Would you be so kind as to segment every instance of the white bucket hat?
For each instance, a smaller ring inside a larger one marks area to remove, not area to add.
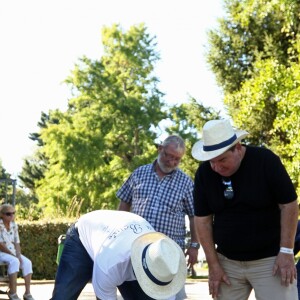
[[[171,239],[162,233],[156,232],[155,232],[142,235],[133,242],[131,249],[131,261],[135,275],[140,286],[145,293],[152,298],[157,299],[166,299],[176,294],[181,290],[185,283],[187,274],[186,260],[182,249]]]
[[[205,161],[210,160],[224,153],[225,152],[244,138],[250,133],[240,130],[234,130],[230,124],[229,120],[221,119],[223,120],[213,120],[206,122],[203,127],[202,140],[196,142],[192,148],[192,156],[196,159],[200,161]]]

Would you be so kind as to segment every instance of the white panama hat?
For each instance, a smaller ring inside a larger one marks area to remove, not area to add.
[[[202,140],[196,142],[192,148],[192,156],[196,159],[200,161],[205,161],[210,160],[224,153],[225,152],[244,138],[249,134],[247,131],[238,130],[234,130],[229,121],[229,120],[221,119],[223,120],[213,120],[206,122],[203,127]]]
[[[186,259],[182,250],[174,241],[162,233],[157,232],[153,232],[142,235],[133,242],[131,249],[131,261],[135,275],[140,286],[145,293],[152,298],[160,300],[162,299],[166,299],[178,293],[185,284],[187,273]]]

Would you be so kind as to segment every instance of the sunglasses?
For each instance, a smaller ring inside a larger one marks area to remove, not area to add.
[[[223,176],[222,180],[222,184],[226,187],[224,191],[224,196],[225,198],[230,200],[231,199],[234,197],[234,191],[232,186],[231,179],[229,178],[224,178]]]
[[[7,216],[11,216],[15,215],[15,212],[7,212],[3,214]]]

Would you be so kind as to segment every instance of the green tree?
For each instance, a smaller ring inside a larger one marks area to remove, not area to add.
[[[35,197],[36,184],[44,177],[45,170],[47,169],[48,163],[47,159],[40,149],[44,144],[40,136],[40,133],[32,133],[28,136],[32,141],[36,143],[36,149],[34,152],[34,154],[25,158],[21,173],[18,178],[21,180],[21,186],[22,186],[30,190],[33,197]],[[50,118],[51,110],[49,114],[42,112],[41,114],[41,118],[37,125],[39,129],[47,128],[48,124],[58,124],[59,120],[58,119]]]
[[[44,215],[42,208],[38,207],[38,199],[30,193],[26,193],[23,189],[17,188],[16,193],[16,201],[17,219],[20,220],[20,219],[30,221],[42,219]]]
[[[156,136],[155,129],[166,115],[162,108],[164,104],[161,99],[163,95],[157,88],[158,79],[153,75],[154,65],[159,58],[158,54],[155,50],[155,38],[148,34],[145,25],[132,26],[126,33],[119,25],[114,25],[110,28],[104,27],[102,33],[102,40],[104,48],[104,54],[99,61],[92,61],[84,56],[76,65],[71,75],[66,82],[71,86],[74,97],[69,100],[67,111],[63,113],[58,111],[51,112],[50,117],[58,121],[40,129],[39,136],[44,144],[40,152],[47,157],[48,164],[43,177],[38,183],[37,192],[41,204],[47,209],[60,211],[65,213],[70,207],[71,198],[76,202],[82,212],[96,208],[115,208],[116,204],[115,191],[134,168],[152,159],[156,154],[154,142]],[[76,208],[76,203],[71,205]]]
[[[2,165],[2,161],[0,159],[0,197],[1,203],[9,198],[7,197],[12,194],[12,187],[10,177],[10,175]]]
[[[300,9],[300,2],[292,0],[273,0],[269,1],[259,0],[226,0],[224,9],[226,13],[226,17],[219,20],[219,29],[209,30],[209,50],[207,55],[207,59],[212,69],[216,76],[217,81],[223,89],[225,93],[230,93],[238,90],[243,82],[252,77],[252,73],[254,65],[257,60],[272,58],[285,66],[289,66],[291,62],[299,62],[299,54],[298,50],[295,46],[299,33],[300,25],[298,13]]]

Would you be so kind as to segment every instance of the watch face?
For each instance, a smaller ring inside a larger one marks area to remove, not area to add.
[[[190,244],[190,247],[198,249],[200,248],[200,244],[195,242],[194,242]]]

